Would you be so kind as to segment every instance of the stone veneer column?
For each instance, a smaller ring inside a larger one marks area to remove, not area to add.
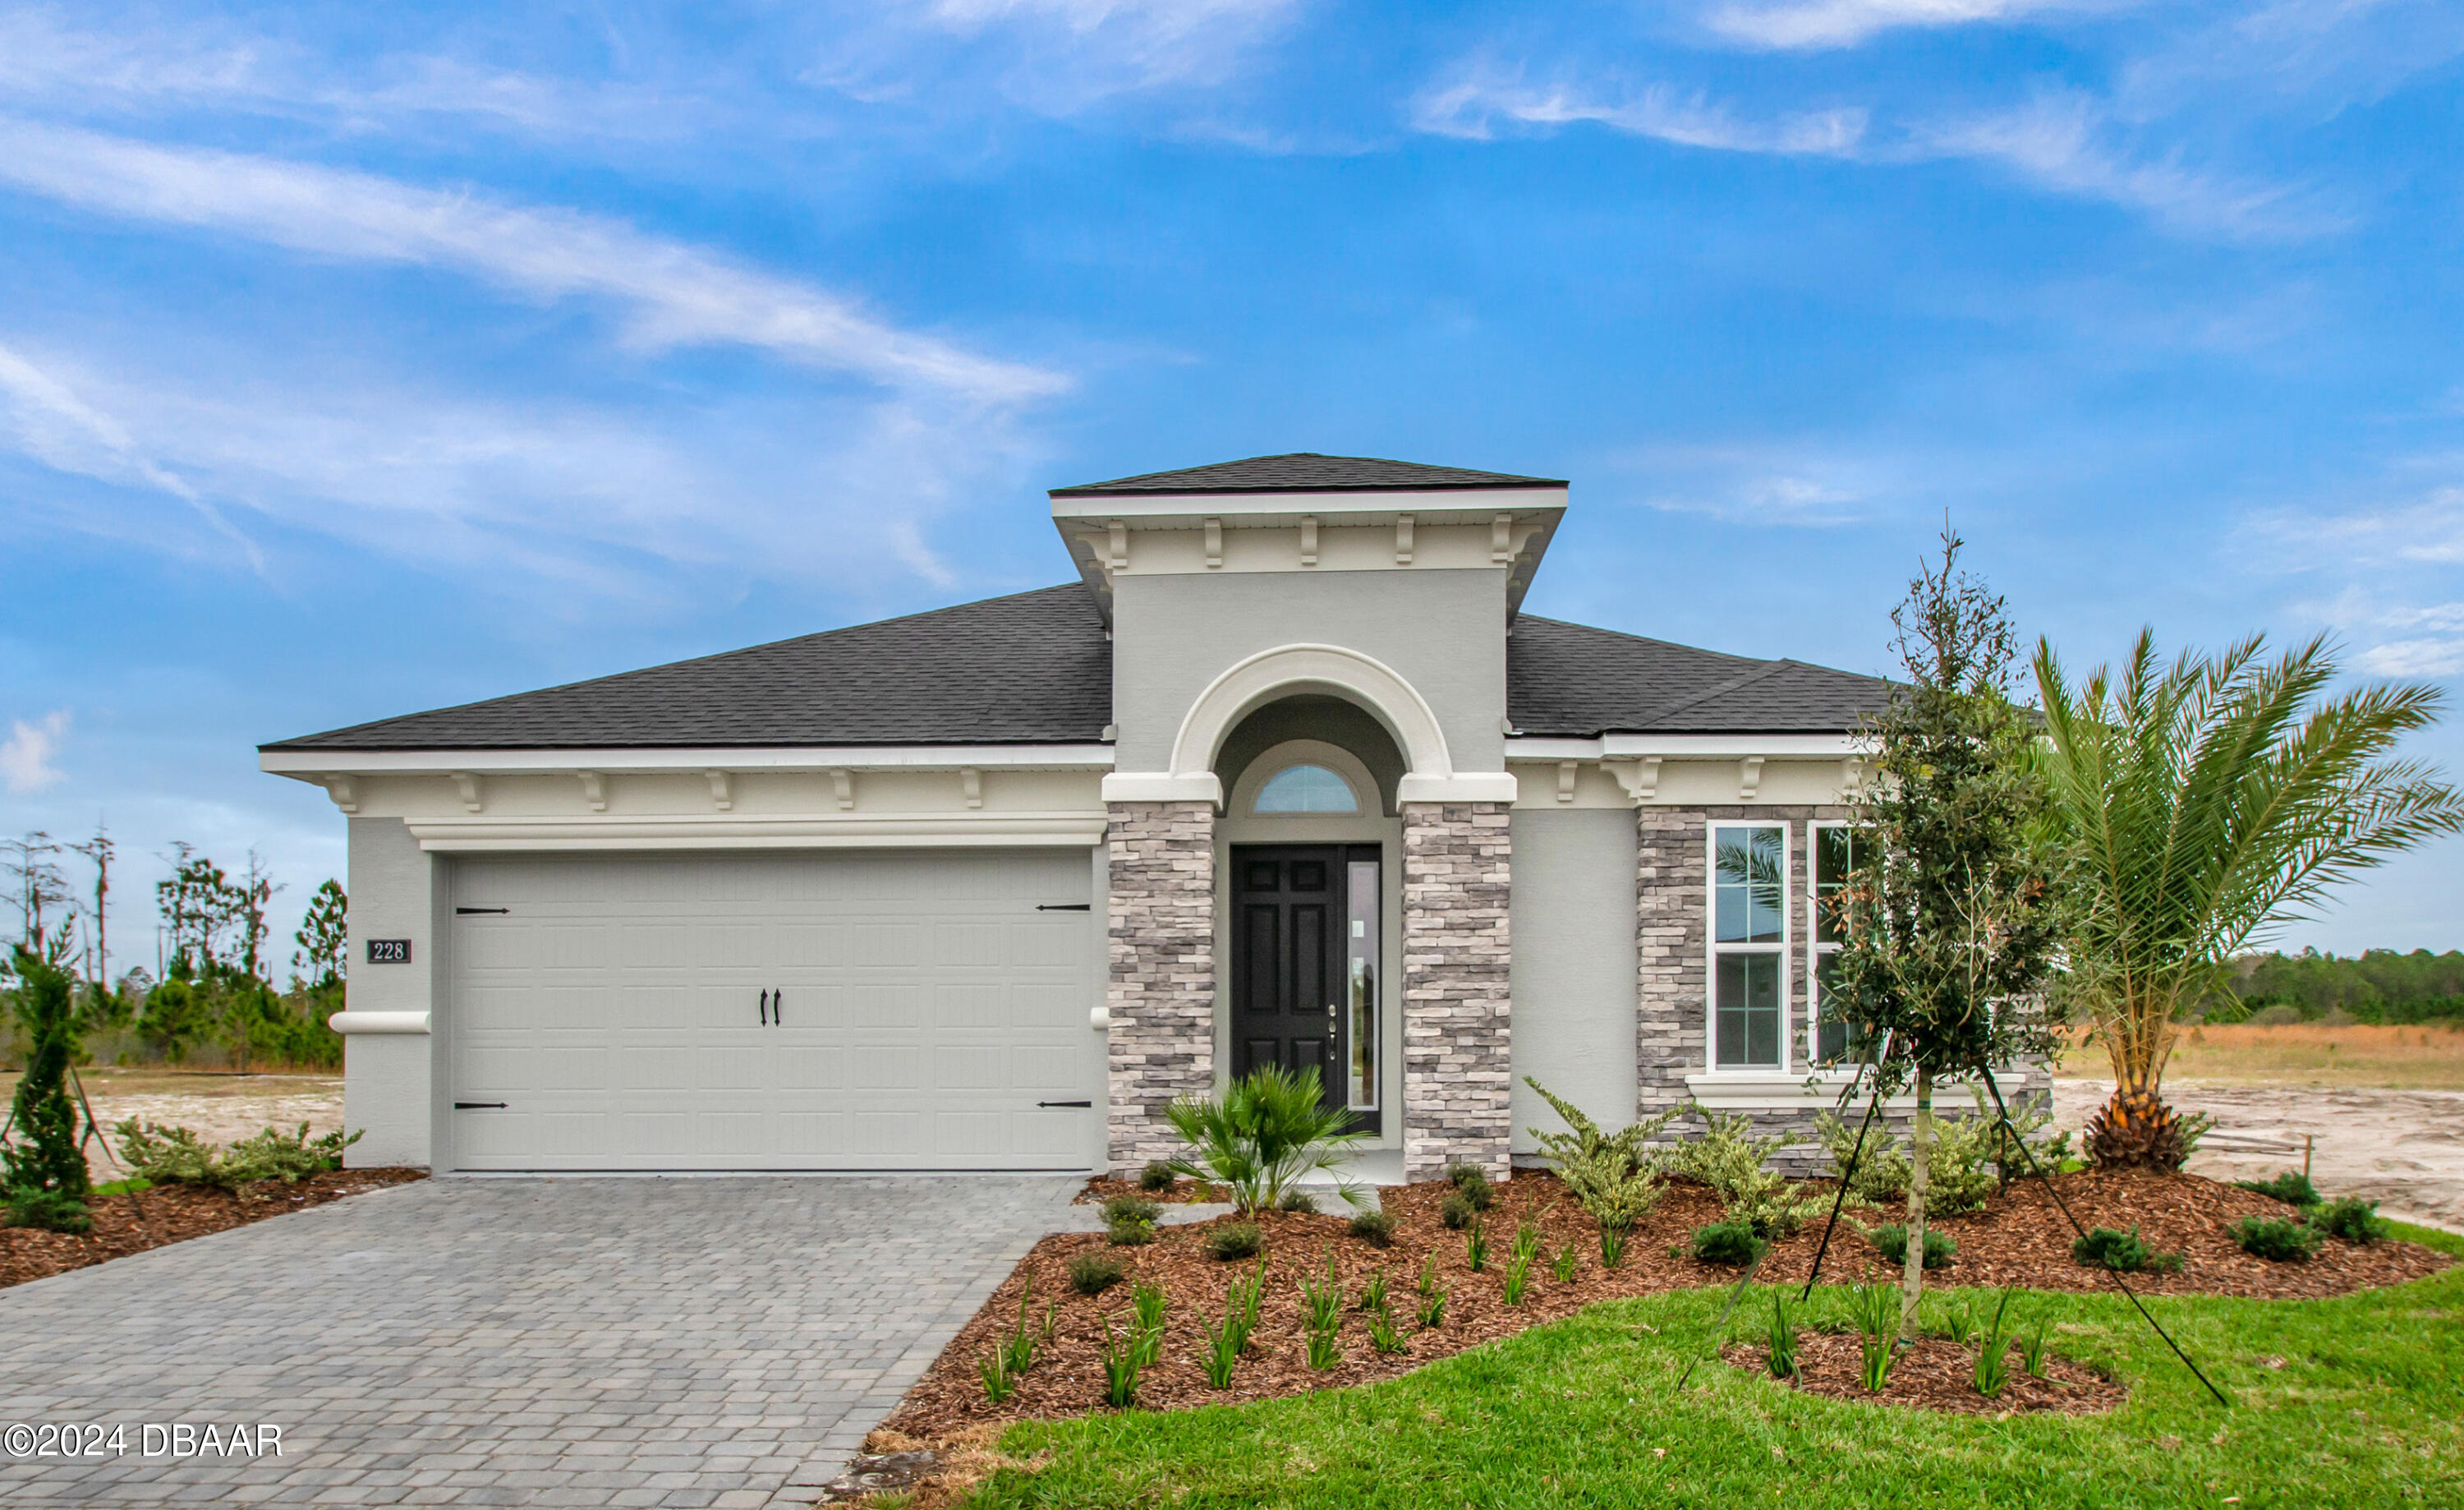
[[[1181,1094],[1209,1094],[1213,1087],[1215,980],[1213,806],[1211,802],[1111,802],[1109,825],[1109,1159],[1114,1174],[1133,1176],[1147,1161],[1177,1156],[1183,1148],[1163,1118],[1163,1109]]]
[[[1511,1065],[1510,1060],[1509,807],[1507,803],[1403,804],[1403,1138],[1406,1180],[1437,1179],[1451,1163],[1476,1164],[1495,1182],[1509,1177]]]
[[[1638,810],[1637,936],[1638,978],[1637,1119],[1647,1118],[1691,1099],[1685,1077],[1703,1069],[1707,973],[1705,899],[1706,811],[1703,809],[1643,806]]]

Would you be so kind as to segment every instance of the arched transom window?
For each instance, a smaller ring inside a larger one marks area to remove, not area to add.
[[[1319,765],[1300,764],[1284,768],[1264,784],[1252,803],[1252,811],[1261,813],[1353,813],[1358,811],[1358,801],[1350,784],[1338,774]]]

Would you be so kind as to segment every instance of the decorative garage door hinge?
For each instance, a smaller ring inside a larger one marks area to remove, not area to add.
[[[1082,903],[1038,904],[1036,910],[1043,912],[1056,911],[1068,912],[1088,912],[1091,910],[1091,903],[1080,902]]]
[[[506,915],[510,913],[510,907],[472,907],[456,906],[455,911],[456,915]]]

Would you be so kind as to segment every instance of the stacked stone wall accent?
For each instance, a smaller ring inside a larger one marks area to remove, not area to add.
[[[1690,1102],[1687,1077],[1705,1072],[1708,1057],[1707,830],[1715,822],[1784,823],[1788,826],[1791,864],[1788,994],[1791,1077],[1803,1077],[1804,1024],[1810,1008],[1807,890],[1811,877],[1808,822],[1845,819],[1847,808],[1793,806],[1645,807],[1638,809],[1638,1118],[1646,1118]],[[1786,1133],[1801,1140],[1773,1158],[1772,1166],[1795,1176],[1828,1174],[1829,1158],[1813,1139],[1814,1113],[1832,1104],[1826,1100],[1800,1106],[1749,1111],[1757,1135]],[[2042,1064],[2027,1064],[1995,1077],[2014,1113],[2050,1094],[2051,1078]],[[1971,1115],[1975,1106],[1969,1089],[1954,1084],[1936,1091],[1936,1116]],[[1875,1125],[1905,1138],[1914,1113],[1885,1109]],[[1699,1134],[1701,1121],[1689,1116],[1671,1125],[1673,1136]],[[1852,1122],[1863,1114],[1862,1101],[1846,1114]]]
[[[1403,1139],[1406,1180],[1437,1179],[1451,1163],[1473,1164],[1499,1182],[1508,1178],[1511,1116],[1509,900],[1511,855],[1508,804],[1495,803],[1403,805]]]
[[[1213,805],[1203,802],[1115,802],[1109,807],[1109,1158],[1114,1174],[1133,1174],[1149,1160],[1172,1158],[1184,1151],[1162,1113],[1177,1097],[1212,1091],[1216,978],[1214,914]]]

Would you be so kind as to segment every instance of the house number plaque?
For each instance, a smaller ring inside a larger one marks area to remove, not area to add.
[[[366,942],[366,956],[368,964],[411,964],[411,941],[407,939],[371,939]]]

